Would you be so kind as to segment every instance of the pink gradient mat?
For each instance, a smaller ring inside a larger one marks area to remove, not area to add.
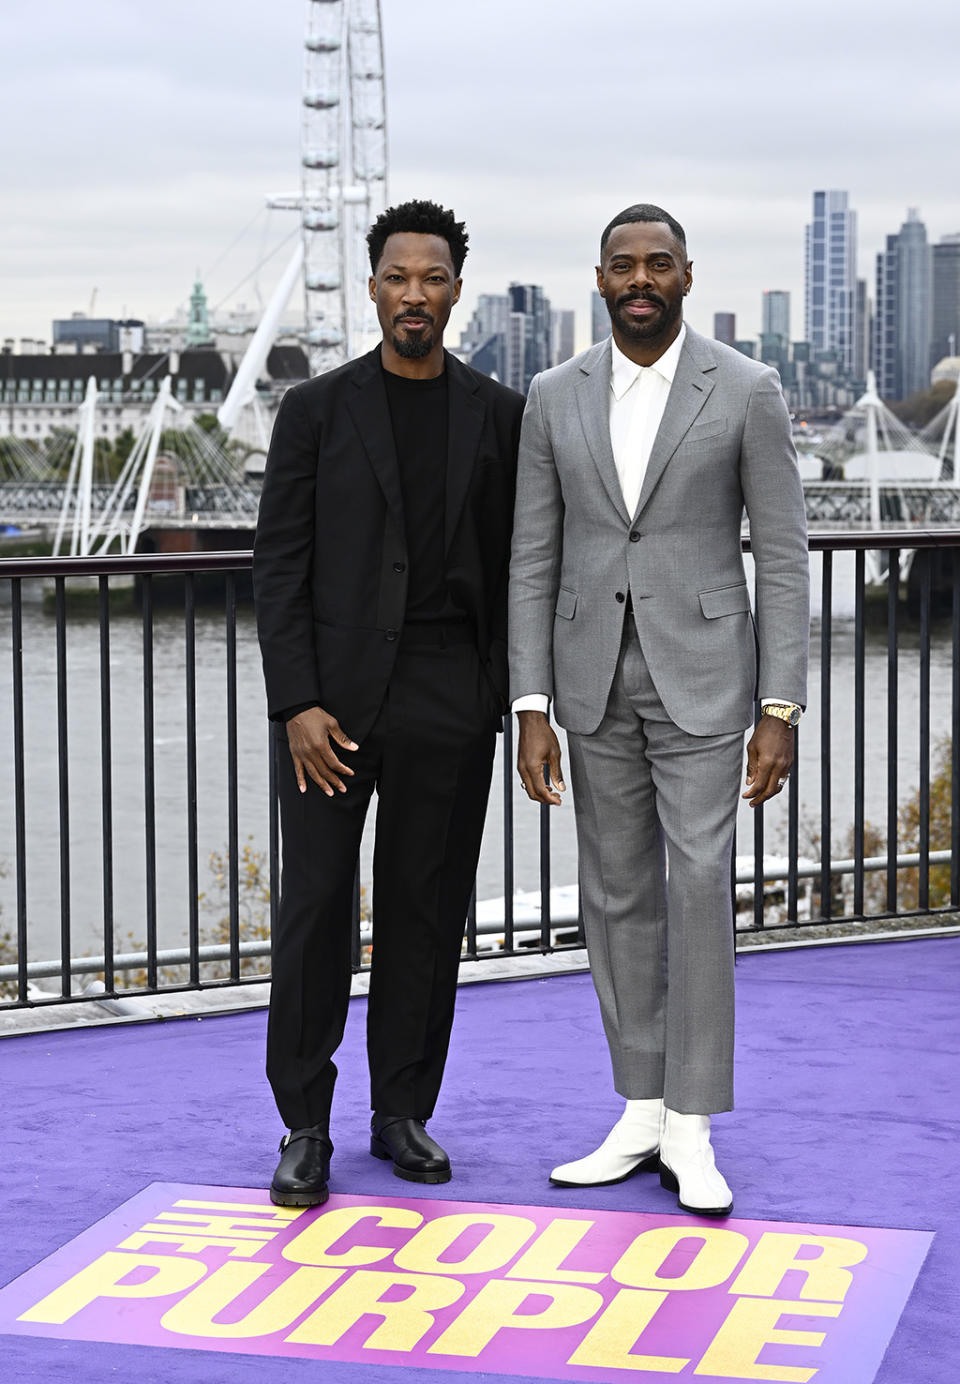
[[[442,1370],[563,1380],[758,1380],[827,1384],[871,1384],[934,1236],[923,1231],[730,1219],[719,1222],[686,1216],[387,1196],[335,1195],[318,1211],[274,1208],[263,1190],[153,1183],[0,1291],[0,1332],[66,1339],[409,1367],[410,1371]]]

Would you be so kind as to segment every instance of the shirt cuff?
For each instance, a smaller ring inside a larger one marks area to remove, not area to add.
[[[534,693],[522,696],[514,700],[511,706],[511,711],[515,712],[526,711],[540,711],[546,714],[549,710],[550,698],[545,694],[538,694]]]
[[[790,706],[791,707],[797,705],[792,699],[779,697],[765,697],[760,699],[761,708],[771,704]]]

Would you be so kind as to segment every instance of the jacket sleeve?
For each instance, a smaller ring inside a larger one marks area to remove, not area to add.
[[[281,719],[284,709],[306,703],[322,703],[314,645],[311,577],[315,539],[315,492],[320,438],[296,387],[285,393],[276,417],[264,475],[254,547],[253,579],[257,621],[270,719]]]
[[[560,482],[543,413],[539,377],[533,380],[523,418],[518,457],[517,487],[509,587],[508,620],[510,683],[510,702],[534,692],[553,697],[553,626],[560,572],[564,507]]]
[[[741,478],[756,572],[756,614],[758,645],[758,697],[786,698],[805,706],[809,632],[809,567],[805,507],[789,416],[774,370],[766,370],[755,383],[748,403],[741,445]]]

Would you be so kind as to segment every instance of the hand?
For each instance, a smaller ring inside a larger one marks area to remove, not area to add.
[[[775,716],[762,715],[747,748],[746,790],[742,796],[755,808],[780,792],[790,772],[794,759],[794,729]]]
[[[358,747],[342,730],[334,717],[319,707],[312,707],[291,718],[286,724],[288,742],[295,769],[299,791],[306,792],[306,774],[329,796],[333,796],[335,789],[345,793],[346,787],[339,775],[353,776],[354,771],[341,762],[334,749],[334,745],[348,751],[356,751]]]
[[[565,791],[561,766],[561,753],[558,739],[545,713],[538,711],[520,711],[518,715],[519,727],[518,768],[524,788],[531,800],[558,806],[562,801],[559,794]],[[544,778],[544,766],[549,772],[549,785]]]

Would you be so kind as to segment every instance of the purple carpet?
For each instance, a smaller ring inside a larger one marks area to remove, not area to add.
[[[960,1067],[960,938],[747,955],[738,964],[738,1110],[715,1121],[717,1155],[735,1190],[737,1218],[936,1231],[936,1236],[876,1380],[881,1384],[954,1384],[960,1372],[960,1208],[958,1078]],[[153,1181],[258,1188],[270,1181],[280,1129],[262,1069],[265,1015],[258,1013],[7,1038],[3,1042],[3,1197],[0,1203],[0,1284],[17,1277]],[[546,1181],[552,1163],[586,1152],[619,1113],[589,977],[574,975],[462,989],[445,1089],[431,1129],[451,1153],[455,1176],[449,1185],[424,1189],[432,1199],[676,1213],[675,1201],[649,1176],[604,1189],[554,1189]],[[197,1351],[4,1336],[3,1378],[91,1384],[136,1377],[138,1384],[323,1380],[341,1384],[410,1384],[410,1369]],[[363,1041],[364,1003],[352,1003],[335,1107],[333,1191],[387,1197],[418,1194],[366,1153],[367,1098]],[[437,1369],[427,1384],[463,1384],[471,1376]]]

